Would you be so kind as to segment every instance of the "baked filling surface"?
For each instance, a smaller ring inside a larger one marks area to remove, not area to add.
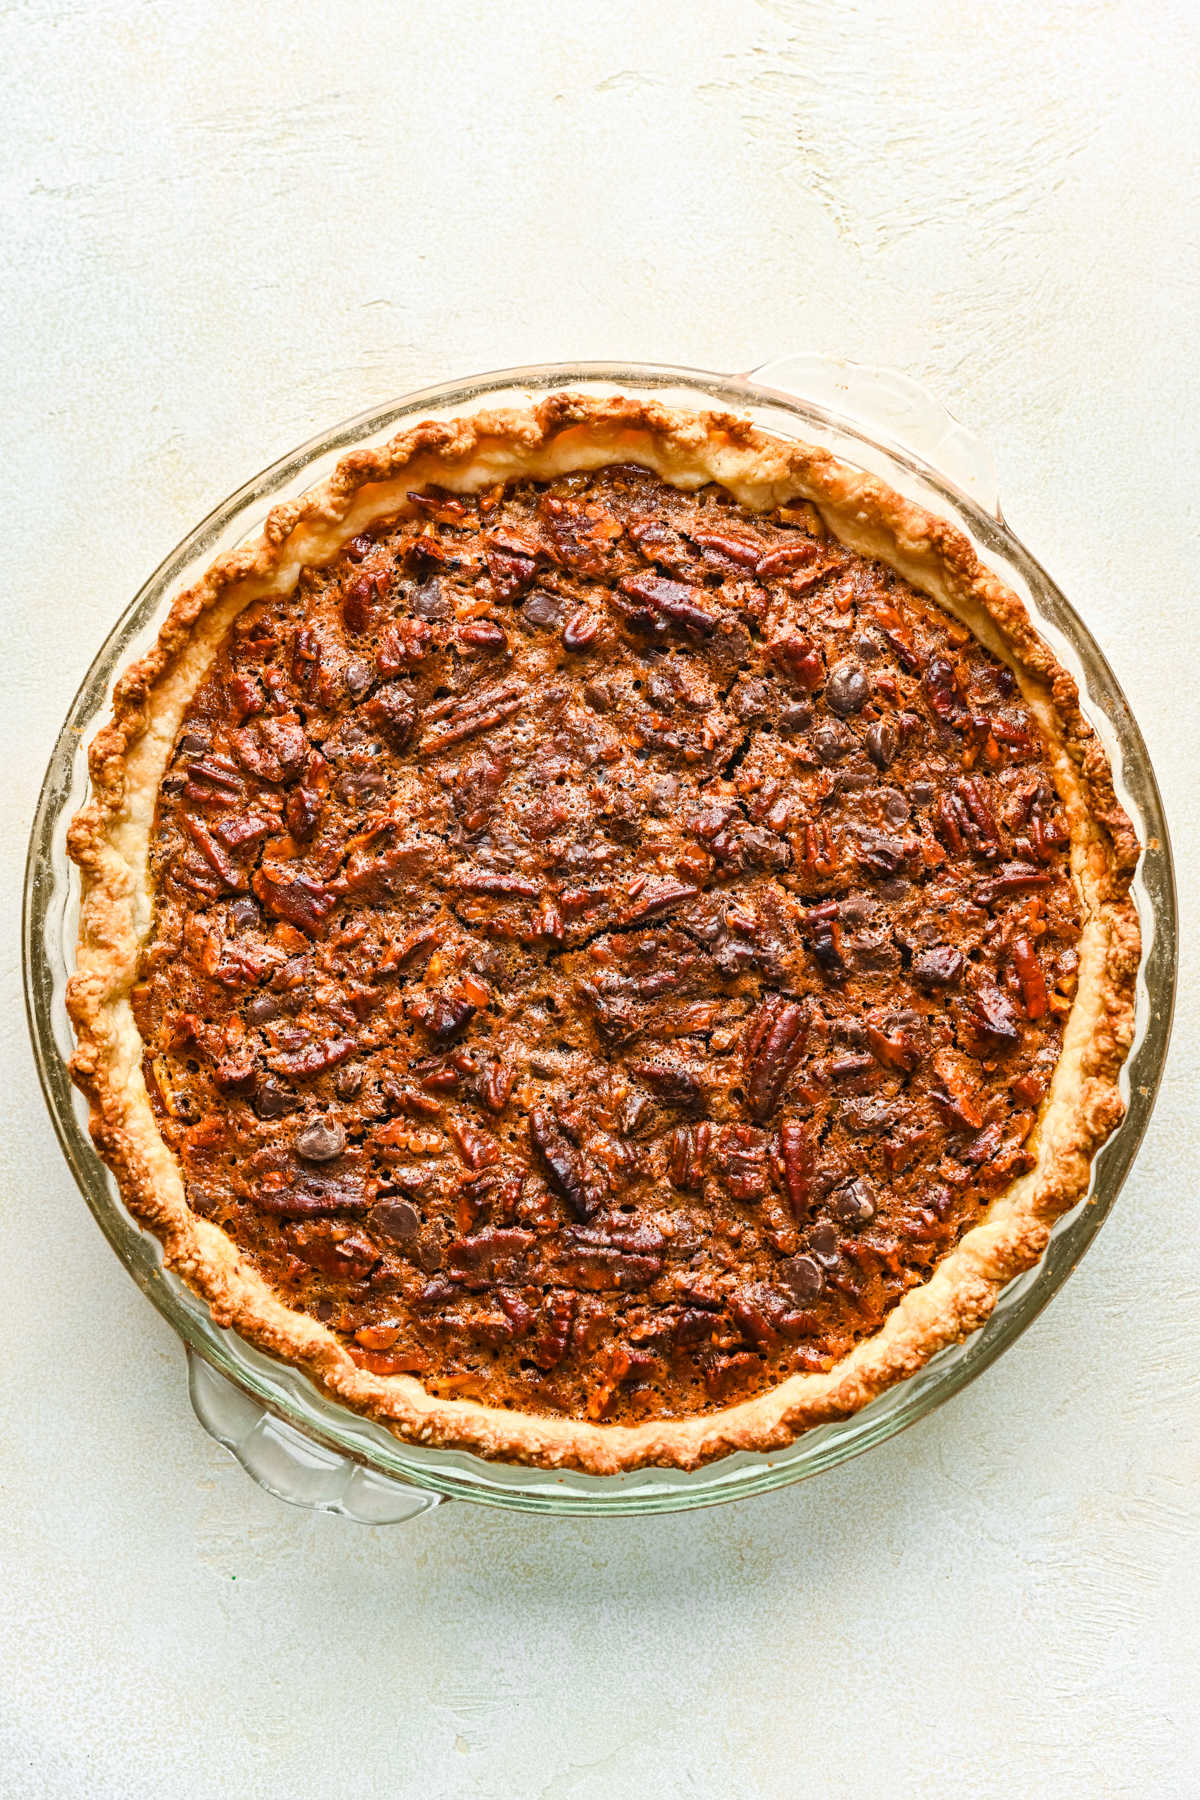
[[[1079,910],[1045,744],[1009,670],[889,569],[841,547],[805,503],[754,516],[716,486],[686,495],[641,468],[620,465],[544,483],[514,481],[475,497],[425,490],[412,517],[356,538],[333,564],[240,614],[186,712],[158,804],[149,863],[157,904],[133,1005],[160,1130],[181,1159],[190,1208],[220,1225],[289,1305],[326,1324],[369,1372],[416,1373],[430,1392],[614,1422],[697,1414],[834,1363],[881,1321],[1032,1159],[1025,1147],[1059,1053],[1075,983]]]
[[[533,409],[420,424],[380,449],[357,451],[176,600],[155,647],[117,683],[113,719],[91,747],[93,797],[69,835],[83,874],[80,953],[69,996],[94,1137],[130,1205],[216,1318],[411,1440],[600,1472],[783,1446],[807,1426],[851,1412],[986,1320],[1005,1282],[1038,1259],[1055,1219],[1086,1193],[1091,1158],[1123,1113],[1116,1075],[1131,1040],[1139,939],[1128,887],[1139,849],[1072,681],[964,536],[870,476],[728,414],[691,414],[647,401],[556,394]]]

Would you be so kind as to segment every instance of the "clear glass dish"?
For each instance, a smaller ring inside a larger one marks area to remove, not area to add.
[[[936,401],[904,376],[804,354],[782,359],[741,378],[658,366],[590,364],[510,370],[414,393],[328,431],[258,475],[204,520],[157,569],[112,630],[82,684],[52,754],[33,825],[25,891],[24,946],[27,1006],[38,1070],[59,1140],[85,1199],[120,1259],[180,1337],[188,1353],[190,1394],[199,1419],[263,1486],[293,1502],[375,1523],[407,1519],[449,1497],[530,1512],[608,1514],[678,1510],[742,1498],[801,1480],[876,1445],[931,1411],[985,1369],[1038,1315],[1081,1258],[1111,1209],[1144,1132],[1166,1056],[1176,965],[1176,910],[1170,850],[1159,794],[1142,737],[1106,659],[1059,589],[1002,521],[991,457]],[[266,1357],[212,1321],[206,1305],[163,1265],[158,1241],[133,1220],[89,1141],[84,1103],[66,1075],[72,1040],[64,999],[76,938],[79,881],[65,853],[65,828],[87,794],[86,747],[109,706],[114,678],[153,638],[174,594],[260,526],[270,507],[314,485],[351,447],[383,441],[417,419],[523,402],[563,388],[654,395],[682,405],[738,410],[771,432],[820,443],[961,527],[982,557],[1024,598],[1041,631],[1079,683],[1085,709],[1112,759],[1117,789],[1145,847],[1134,886],[1144,939],[1134,1046],[1123,1075],[1128,1115],[1094,1162],[1089,1196],[1058,1224],[1041,1263],[1008,1285],[987,1325],[849,1419],[815,1428],[776,1455],[736,1454],[693,1473],[657,1468],[608,1478],[490,1463],[464,1453],[411,1446],[320,1394],[305,1376]]]

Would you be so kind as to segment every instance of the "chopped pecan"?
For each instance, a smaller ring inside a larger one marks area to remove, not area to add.
[[[535,1233],[518,1228],[488,1227],[473,1236],[461,1237],[450,1242],[445,1251],[451,1274],[490,1281],[505,1278],[499,1272],[525,1256],[536,1242]]]
[[[594,1291],[635,1289],[647,1286],[662,1273],[664,1240],[655,1229],[643,1225],[632,1229],[606,1231],[580,1226],[564,1230],[560,1265],[572,1285]]]
[[[1022,936],[1014,940],[1012,947],[1012,959],[1019,983],[1026,1016],[1032,1021],[1044,1016],[1048,1006],[1047,986],[1041,965],[1028,939]]]
[[[457,869],[451,878],[453,887],[456,891],[474,894],[512,896],[527,898],[537,898],[541,892],[540,884],[525,877],[506,872],[467,867]]]
[[[710,1397],[716,1400],[725,1399],[735,1387],[745,1386],[751,1379],[761,1376],[764,1367],[761,1357],[749,1351],[741,1351],[731,1355],[723,1355],[706,1364],[704,1370],[705,1385]]]
[[[464,1162],[472,1170],[479,1170],[497,1162],[500,1157],[500,1149],[495,1139],[489,1135],[478,1131],[464,1120],[456,1119],[448,1123],[447,1130],[458,1147]]]
[[[485,539],[484,558],[497,598],[504,600],[516,599],[531,587],[537,575],[537,564],[533,554],[518,553],[498,542],[494,536]]]
[[[779,552],[764,554],[761,540],[724,533],[702,532],[693,529],[689,534],[691,539],[703,552],[710,553],[719,566],[723,563],[738,568],[763,572],[761,565],[765,561],[770,562],[772,554],[777,556]]]
[[[497,1115],[503,1112],[511,1095],[515,1079],[515,1069],[510,1065],[495,1060],[489,1065],[481,1086],[481,1095],[484,1104],[490,1112]]]
[[[461,992],[439,994],[419,1002],[413,1007],[414,1014],[429,1034],[439,1042],[448,1042],[460,1033],[475,1016],[478,1009],[475,1003]]]
[[[807,538],[799,538],[764,553],[757,562],[755,572],[759,580],[768,580],[788,576],[816,560],[821,553],[818,544]]]
[[[925,691],[931,708],[940,720],[946,723],[961,722],[966,715],[955,669],[944,658],[936,657],[930,663],[925,674]]]
[[[393,750],[403,750],[411,738],[417,720],[417,708],[412,693],[405,683],[394,679],[377,687],[364,708],[365,715],[379,730]]]
[[[985,1036],[998,1044],[1011,1045],[1020,1041],[1021,1033],[1015,1010],[1000,989],[990,982],[980,981],[975,990],[970,1020]]]
[[[344,587],[341,607],[343,623],[350,634],[361,635],[369,630],[374,620],[374,610],[381,592],[388,584],[389,577],[384,570],[364,571],[351,576]]]
[[[990,878],[977,885],[974,891],[974,898],[979,905],[989,907],[998,899],[1018,893],[1029,892],[1049,886],[1053,877],[1047,870],[1022,862],[1015,861],[1002,864]]]
[[[293,1078],[307,1078],[334,1067],[351,1055],[356,1047],[354,1040],[346,1037],[335,1037],[313,1041],[294,1051],[281,1051],[269,1057],[270,1065],[275,1072]]]
[[[200,851],[205,860],[227,887],[234,890],[245,889],[247,882],[236,866],[216,842],[213,836],[199,820],[192,816],[184,814],[181,820],[182,826]]]
[[[371,1239],[357,1231],[344,1235],[337,1226],[332,1228],[324,1224],[294,1226],[291,1233],[291,1241],[297,1255],[312,1267],[327,1275],[350,1280],[359,1280],[369,1273],[380,1257]]]
[[[814,641],[804,635],[794,634],[772,641],[768,646],[768,652],[785,677],[805,692],[813,692],[824,680],[824,668],[820,653]]]
[[[254,875],[251,885],[258,899],[274,917],[286,920],[310,936],[319,936],[338,898],[327,886],[300,872],[289,878],[281,878],[263,866]]]
[[[503,628],[496,622],[485,619],[475,619],[467,622],[458,629],[458,642],[469,651],[476,651],[486,654],[498,654],[508,649],[508,637]]]
[[[922,1051],[905,1030],[899,1029],[889,1034],[875,1025],[867,1024],[866,1031],[868,1045],[875,1058],[886,1067],[907,1074],[912,1072],[922,1060]]]
[[[440,523],[451,525],[459,524],[470,517],[471,507],[467,500],[433,484],[424,491],[409,490],[406,497],[420,512]]]
[[[623,529],[615,517],[597,504],[545,495],[539,504],[538,514],[548,533],[559,561],[577,574],[595,576],[604,573],[607,553]]]
[[[696,886],[667,879],[653,883],[642,889],[635,899],[634,905],[625,909],[621,916],[622,923],[630,923],[661,914],[688,900],[695,898],[699,890]]]

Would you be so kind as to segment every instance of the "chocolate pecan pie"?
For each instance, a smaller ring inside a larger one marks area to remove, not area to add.
[[[1139,934],[1128,891],[1138,848],[1071,680],[961,534],[863,473],[732,417],[556,394],[535,410],[424,424],[380,450],[358,452],[178,599],[155,648],[125,676],[92,755],[94,797],[70,836],[86,889],[72,1008],[95,1138],[130,1204],[216,1317],[409,1439],[600,1472],[780,1446],[810,1424],[849,1413],[986,1318],[1003,1283],[1039,1257],[1054,1219],[1086,1192],[1090,1158],[1122,1114],[1116,1075],[1131,1038]]]

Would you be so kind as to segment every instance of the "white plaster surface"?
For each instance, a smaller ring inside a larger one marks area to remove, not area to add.
[[[805,346],[898,366],[926,381],[995,445],[1008,514],[1094,626],[1140,715],[1166,792],[1190,928],[1200,864],[1197,622],[1198,13],[1188,3],[800,4],[774,0],[343,4],[12,0],[0,9],[0,354],[8,451],[0,460],[4,907],[0,1193],[0,1795],[6,1800],[431,1796],[620,1800],[622,1796],[1061,1797],[1200,1795],[1197,1085],[1195,961],[1188,958],[1171,1068],[1143,1154],[1111,1221],[1049,1313],[974,1387],[906,1436],[816,1482],[730,1509],[641,1522],[537,1522],[449,1505],[411,1527],[371,1530],[285,1508],[257,1490],[192,1421],[178,1345],[109,1254],[62,1165],[35,1086],[19,999],[16,924],[25,830],[57,723],[110,620],[183,531],[250,473],[320,427],[418,383],[525,361],[614,354],[734,370]]]

